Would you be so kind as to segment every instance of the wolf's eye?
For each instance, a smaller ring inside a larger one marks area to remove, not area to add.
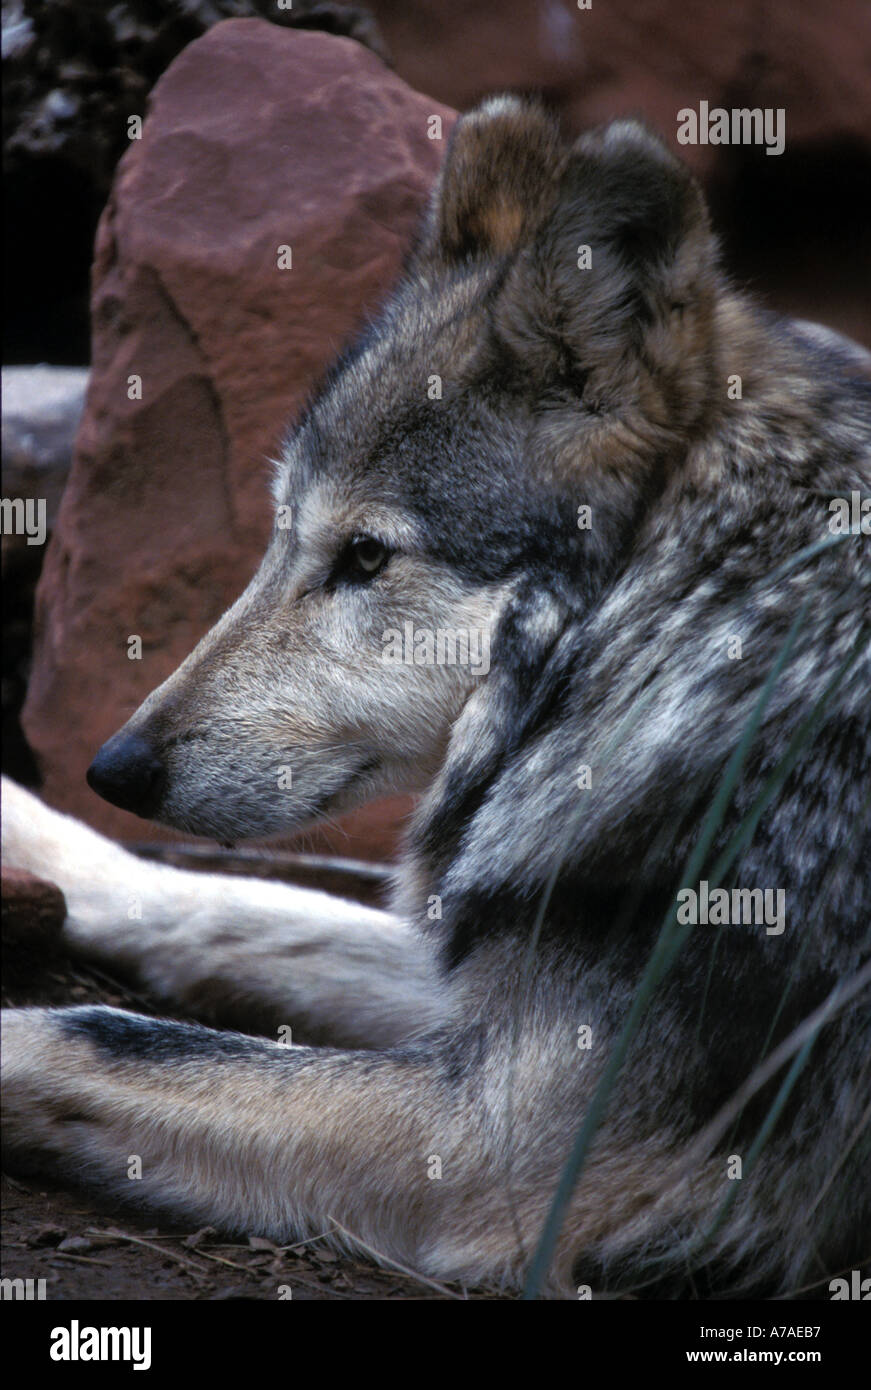
[[[357,536],[351,542],[347,552],[348,569],[352,575],[360,579],[373,577],[383,568],[390,556],[390,552],[384,544],[370,536]]]
[[[352,544],[351,551],[352,558],[357,568],[368,574],[374,574],[383,564],[387,555],[386,549],[381,543],[370,537],[357,538]]]

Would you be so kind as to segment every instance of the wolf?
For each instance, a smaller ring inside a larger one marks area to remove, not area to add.
[[[286,1242],[314,1235],[437,1280],[565,1297],[579,1290],[677,1296],[806,1292],[870,1253],[869,1110],[871,859],[871,565],[862,526],[836,535],[833,504],[871,491],[871,386],[862,349],[759,308],[725,276],[701,188],[643,124],[622,120],[568,143],[540,105],[504,96],[460,118],[401,281],[377,319],[335,366],[283,447],[275,479],[276,524],[259,571],[237,602],[94,759],[88,781],[108,801],[172,827],[225,841],[285,833],[394,790],[419,792],[388,912],[273,883],[205,876],[143,862],[13,785],[5,791],[5,859],[53,878],[67,895],[69,947],[134,975],[190,1022],[95,1007],[9,1010],[4,1021],[4,1141],[10,1161],[183,1220]],[[387,633],[486,630],[490,665],[383,660]],[[779,896],[783,929],[719,902]],[[690,919],[684,904],[702,891],[706,912]]]

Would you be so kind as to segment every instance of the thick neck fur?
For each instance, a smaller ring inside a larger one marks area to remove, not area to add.
[[[849,392],[853,420],[866,385],[831,372],[825,381],[786,325],[759,315],[739,296],[725,296],[717,306],[716,373],[742,376],[742,399],[727,401],[724,378],[706,426],[676,457],[633,516],[628,549],[602,568],[599,588],[567,603],[564,584],[528,584],[511,595],[494,643],[493,668],[456,723],[445,764],[418,811],[402,876],[401,905],[442,943],[448,962],[460,960],[475,944],[475,916],[503,922],[505,929],[528,933],[548,884],[571,882],[593,903],[611,901],[618,885],[636,885],[635,922],[646,921],[672,895],[708,804],[762,687],[800,606],[811,601],[794,660],[779,682],[721,834],[725,839],[856,639],[855,624],[838,621],[839,606],[865,592],[865,612],[871,612],[871,570],[860,544],[848,544],[769,583],[787,560],[825,536],[831,490],[871,485],[871,467],[859,433],[839,421],[838,396]],[[836,815],[821,837],[807,797],[820,801],[820,824],[837,804],[849,820],[850,788],[833,785],[832,741],[851,728],[858,747],[868,747],[870,659],[867,650],[832,702],[807,761],[803,791],[788,783],[782,796],[796,798],[796,831],[749,845],[736,871],[742,884],[776,883],[791,892],[793,909],[807,908],[845,826]],[[730,634],[743,638],[744,659],[729,663],[725,647]],[[842,875],[844,904],[863,890],[849,873]],[[591,769],[592,788],[579,790],[575,774],[582,763]]]

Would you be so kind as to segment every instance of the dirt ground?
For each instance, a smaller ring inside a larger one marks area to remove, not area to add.
[[[277,1300],[282,1297],[309,1300],[443,1300],[495,1297],[485,1291],[435,1285],[387,1268],[334,1254],[320,1238],[283,1249],[257,1237],[248,1242],[231,1241],[208,1228],[199,1231],[159,1224],[137,1214],[103,1208],[89,1196],[37,1180],[4,1173],[0,1190],[2,1220],[1,1277],[46,1280],[45,1293],[48,1300]],[[69,959],[64,953],[28,950],[20,941],[4,947],[2,1005],[99,1003],[167,1016],[167,1007],[98,970]]]

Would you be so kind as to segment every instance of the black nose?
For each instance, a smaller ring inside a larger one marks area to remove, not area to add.
[[[97,754],[86,774],[88,783],[95,792],[114,805],[147,818],[155,814],[162,798],[165,784],[165,768],[150,742],[141,735],[121,731],[105,743]]]

